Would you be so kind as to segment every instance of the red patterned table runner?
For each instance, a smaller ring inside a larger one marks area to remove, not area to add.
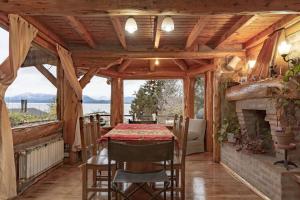
[[[135,141],[139,140],[152,141],[150,140],[160,141],[171,140],[174,136],[172,132],[164,126],[159,124],[118,124],[116,127],[106,134],[105,135],[101,137],[100,141],[107,140],[109,136],[112,140],[118,140]]]

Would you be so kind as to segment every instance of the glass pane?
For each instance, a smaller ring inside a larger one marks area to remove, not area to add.
[[[196,78],[195,87],[195,94],[194,109],[195,117],[196,119],[200,119],[204,118],[204,105],[205,87],[205,81],[203,76],[200,76]]]

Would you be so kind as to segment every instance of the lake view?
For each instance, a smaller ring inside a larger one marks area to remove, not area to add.
[[[110,104],[99,104],[83,103],[83,110],[84,114],[87,114],[95,112],[100,112],[104,111],[105,112],[110,113]],[[28,108],[35,108],[45,112],[49,112],[49,104],[47,103],[28,103]],[[6,103],[8,108],[11,109],[21,108],[21,103]],[[127,115],[129,114],[131,104],[124,104],[124,114]]]

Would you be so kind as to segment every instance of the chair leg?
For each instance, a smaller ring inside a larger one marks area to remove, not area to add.
[[[177,171],[175,173],[176,175],[175,180],[175,184],[177,185],[175,185],[177,189],[179,185],[179,178],[180,174],[179,173],[179,169],[174,170]]]
[[[82,171],[82,200],[86,200],[87,198],[87,168],[85,164],[83,164],[81,169]]]
[[[181,199],[184,200],[185,200],[185,170],[182,169],[181,172],[181,178],[180,176],[181,180],[181,187],[180,185],[181,191]]]
[[[94,187],[97,186],[97,181],[96,179],[97,175],[97,171],[99,170],[93,169],[93,185]]]

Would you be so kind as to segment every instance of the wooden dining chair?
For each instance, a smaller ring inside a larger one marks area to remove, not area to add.
[[[174,160],[175,180],[175,186],[176,186],[175,190],[180,192],[181,199],[184,200],[185,198],[185,178],[186,158],[187,140],[189,124],[189,119],[187,116],[184,120],[182,116],[180,116],[180,138],[178,142],[179,142],[179,151],[175,156]]]
[[[185,162],[187,143],[187,139],[189,123],[189,118],[187,118],[183,119],[183,116],[179,116],[177,120],[178,120],[178,135],[177,137],[178,147],[174,154],[174,176],[175,176],[173,180],[175,184],[174,191],[179,192],[180,194],[181,199],[184,200],[185,198]],[[171,170],[170,167],[168,165],[168,170],[172,171]]]
[[[84,118],[80,116],[80,126],[81,146],[82,158],[83,164],[81,165],[82,175],[82,199],[87,199],[89,192],[108,192],[108,187],[103,187],[102,182],[108,182],[108,160],[107,155],[103,154],[103,151],[99,151],[97,140],[98,136],[97,137],[98,131],[97,121],[95,121],[93,116],[89,116],[89,122],[86,122]],[[92,186],[90,188],[88,181],[88,174],[89,170],[92,170],[93,174]]]
[[[108,147],[109,171],[113,165],[111,161],[115,161],[115,166],[118,167],[120,163],[126,163],[130,162],[139,163],[163,162],[164,164],[160,170],[156,170],[140,172],[136,172],[125,170],[122,168],[117,168],[114,178],[111,179],[111,173],[109,173],[109,181],[112,180],[112,184],[109,184],[109,188],[112,187],[112,189],[126,199],[129,200],[132,195],[139,190],[142,190],[151,196],[151,199],[157,199],[164,192],[164,199],[166,199],[166,190],[169,189],[171,190],[171,199],[173,200],[173,180],[173,170],[174,148],[174,136],[171,141],[158,142],[153,144],[132,144],[116,141],[111,140],[111,138],[108,138]],[[164,182],[164,187],[159,190],[154,192],[149,189],[148,184],[158,182]],[[122,185],[127,183],[131,183],[136,187],[133,191],[128,194],[122,189]],[[169,162],[169,166],[171,170],[171,174],[170,179],[166,172],[167,166],[166,162]],[[109,190],[108,200],[111,200],[111,190]]]

